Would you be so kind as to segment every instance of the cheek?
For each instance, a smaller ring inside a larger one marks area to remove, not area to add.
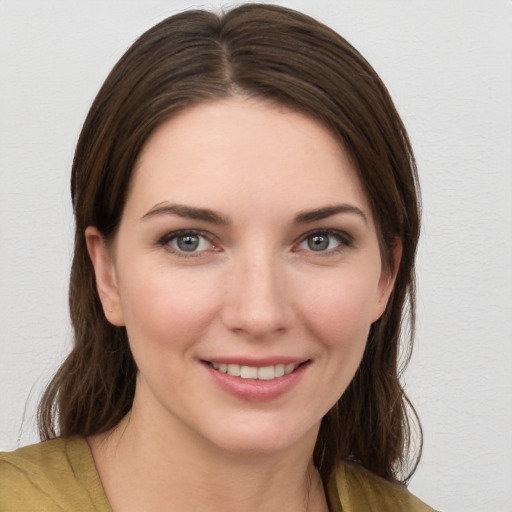
[[[344,285],[319,287],[309,304],[305,321],[309,331],[317,341],[320,356],[322,372],[318,389],[322,389],[325,396],[323,415],[336,403],[346,390],[358,369],[365,350],[369,331],[372,321],[372,313],[374,309],[374,287],[370,284],[363,286],[361,282],[352,285],[346,281]]]
[[[307,322],[310,327],[325,344],[336,348],[340,346],[348,347],[353,344],[365,344],[370,326],[373,321],[377,302],[377,289],[376,280],[356,278],[358,276],[332,276],[317,282],[311,294],[302,294],[306,302],[301,308],[307,316]]]
[[[192,272],[188,269],[170,272],[169,269],[159,268],[138,273],[133,265],[128,279],[121,281],[119,286],[122,306],[128,335],[132,349],[136,351],[136,345],[143,344],[146,351],[152,346],[172,350],[178,347],[185,348],[201,335],[217,312],[214,283],[212,279],[206,279],[197,272]]]

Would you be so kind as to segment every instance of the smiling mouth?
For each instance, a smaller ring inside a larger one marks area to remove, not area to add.
[[[262,367],[257,367],[235,364],[218,363],[207,361],[204,362],[217,371],[234,377],[238,377],[242,379],[265,380],[267,381],[276,379],[287,375],[293,372],[298,368],[308,362],[298,363],[279,364]]]

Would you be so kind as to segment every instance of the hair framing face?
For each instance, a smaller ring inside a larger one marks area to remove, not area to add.
[[[137,368],[132,358],[124,328],[111,325],[105,318],[96,289],[93,269],[88,256],[84,235],[87,226],[97,226],[108,243],[119,225],[137,158],[152,132],[165,120],[191,105],[237,94],[264,98],[304,113],[326,125],[351,156],[368,197],[377,226],[383,266],[391,270],[393,248],[399,239],[403,249],[394,289],[384,315],[372,325],[362,363],[347,391],[323,420],[313,458],[325,482],[338,459],[352,460],[386,478],[406,480],[414,470],[420,455],[411,457],[409,419],[413,413],[399,380],[399,344],[403,315],[408,313],[411,338],[414,327],[414,262],[419,233],[419,201],[415,163],[407,134],[383,82],[363,57],[341,36],[315,20],[290,9],[270,5],[248,4],[219,15],[204,11],[188,11],[166,19],[142,35],[116,64],[99,92],[86,119],[77,146],[72,172],[71,188],[76,224],[75,244],[70,283],[70,309],[75,338],[73,350],[51,382],[40,405],[39,420],[41,436],[45,439],[57,434],[85,436],[103,432],[115,426],[132,406]]]

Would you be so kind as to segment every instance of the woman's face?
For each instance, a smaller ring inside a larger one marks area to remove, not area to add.
[[[125,325],[139,373],[131,422],[139,415],[150,419],[155,428],[174,429],[227,450],[247,453],[270,452],[314,442],[321,419],[345,391],[360,363],[371,323],[383,313],[393,282],[382,270],[374,219],[352,162],[327,129],[305,115],[258,100],[237,97],[191,107],[159,126],[140,154],[117,235],[107,248],[94,228],[87,229],[88,246],[95,266],[99,291],[108,320],[117,325]]]

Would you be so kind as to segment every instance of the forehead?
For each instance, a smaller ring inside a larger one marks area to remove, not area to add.
[[[198,202],[211,208],[219,208],[233,202],[264,208],[277,202],[303,208],[318,207],[317,203],[335,204],[348,199],[367,208],[367,201],[354,166],[347,152],[327,128],[307,115],[263,100],[236,96],[225,99],[201,104],[188,108],[161,124],[148,140],[138,159],[128,200],[135,195],[149,207],[159,201]]]

